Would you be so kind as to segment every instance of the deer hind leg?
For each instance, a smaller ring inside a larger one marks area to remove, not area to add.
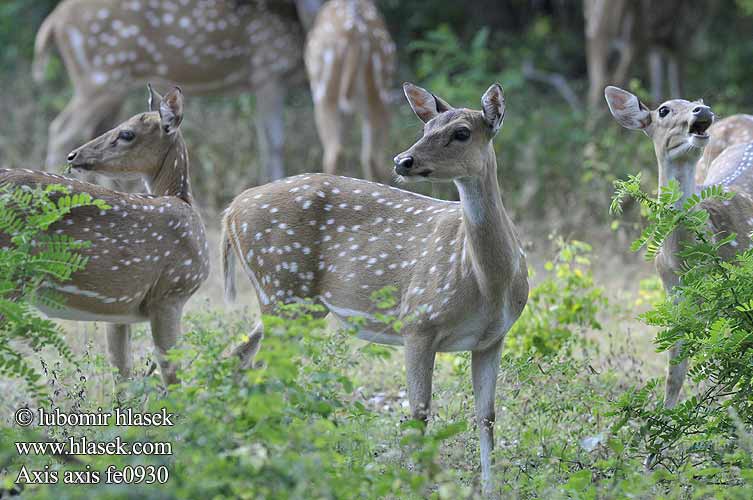
[[[133,365],[132,360],[131,335],[131,329],[130,325],[124,324],[107,324],[106,328],[107,336],[107,346],[109,361],[118,369],[119,375],[119,379],[126,380],[131,377]]]
[[[491,477],[492,454],[494,446],[493,430],[495,419],[495,403],[496,383],[500,362],[502,341],[500,341],[484,351],[472,351],[472,374],[477,424],[479,428],[480,438],[481,470],[481,477],[482,489],[484,496],[490,495],[492,487]]]
[[[333,175],[337,173],[343,150],[343,116],[338,107],[337,97],[324,96],[321,100],[315,103],[315,118],[318,134],[322,143],[323,149],[323,172]]]
[[[676,406],[688,369],[688,361],[686,359],[676,364],[671,362],[680,355],[682,347],[682,342],[678,342],[669,350],[668,357],[669,361],[667,373],[667,377],[665,391],[665,407],[672,408]]]
[[[368,99],[367,108],[362,120],[362,137],[361,160],[364,177],[368,180],[374,180],[378,182],[389,183],[390,177],[389,170],[383,159],[389,127],[389,110],[379,95],[370,95]]]
[[[273,181],[281,178],[285,175],[283,163],[284,133],[284,105],[285,91],[283,85],[275,80],[267,83],[257,90],[256,95],[257,111],[258,115],[256,124],[262,165],[265,171],[266,181]]]
[[[155,353],[160,369],[163,380],[166,386],[178,383],[177,374],[177,366],[166,358],[166,353],[175,346],[180,335],[181,329],[182,304],[159,307],[151,312],[150,318],[152,335],[155,348]]]
[[[262,322],[260,320],[248,336],[248,340],[233,350],[232,354],[240,358],[240,366],[243,370],[254,368],[254,360],[260,349],[264,335]]]

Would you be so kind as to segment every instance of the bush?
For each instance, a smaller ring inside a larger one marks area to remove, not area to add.
[[[657,394],[658,380],[653,380],[641,388],[629,391],[617,402],[616,411],[622,418],[621,424],[633,421],[640,423],[640,438],[647,451],[658,457],[656,462],[671,471],[683,472],[691,462],[696,467],[703,465],[705,481],[733,485],[750,478],[747,471],[751,466],[749,451],[741,447],[741,441],[753,428],[753,282],[753,250],[741,251],[730,263],[721,259],[720,251],[735,239],[736,234],[713,235],[707,227],[708,213],[702,209],[702,203],[709,200],[726,202],[734,197],[734,193],[724,192],[720,186],[707,187],[700,194],[691,196],[680,208],[674,206],[682,195],[676,182],[672,182],[656,200],[640,190],[640,176],[618,182],[613,209],[619,211],[620,202],[627,196],[635,198],[648,213],[648,225],[633,245],[633,250],[646,249],[646,258],[653,258],[669,234],[681,226],[694,237],[682,250],[680,256],[684,262],[679,285],[673,294],[641,316],[647,324],[661,329],[656,338],[657,351],[667,351],[679,341],[683,344],[677,361],[687,360],[689,364],[689,380],[697,384],[698,392],[673,409],[665,409],[661,397]]]
[[[94,485],[26,485],[24,494],[36,498],[95,498],[126,495],[159,498],[366,498],[386,497],[419,498],[440,485],[450,495],[462,491],[439,466],[438,454],[441,443],[464,429],[464,424],[446,425],[423,436],[416,421],[403,424],[393,445],[413,464],[410,469],[369,438],[375,416],[363,404],[347,399],[354,389],[349,378],[327,361],[326,321],[311,318],[309,306],[287,306],[280,317],[265,317],[265,340],[258,357],[260,368],[240,373],[237,358],[222,355],[230,345],[238,341],[249,326],[248,321],[228,320],[225,313],[211,312],[189,316],[189,327],[181,349],[172,351],[170,357],[184,367],[178,372],[182,383],[163,396],[156,377],[134,381],[120,394],[120,400],[105,404],[88,401],[78,408],[82,411],[96,411],[96,405],[129,407],[152,413],[164,408],[177,416],[175,427],[72,427],[65,431],[76,437],[85,435],[92,440],[110,440],[117,434],[125,441],[172,442],[173,456],[88,456],[86,462],[92,470],[103,471],[111,464],[121,467],[129,464],[168,466],[170,480],[164,485],[132,485],[126,489],[102,483]],[[49,457],[21,457],[27,467],[41,469],[46,464],[56,471],[83,470],[83,464],[63,464],[49,461]],[[17,472],[21,462],[12,449],[1,449],[0,463]],[[28,439],[27,435],[15,430],[4,430],[3,442]]]
[[[569,355],[573,345],[586,343],[585,332],[589,329],[601,330],[602,326],[597,318],[600,311],[608,308],[608,300],[603,288],[595,285],[590,267],[589,255],[592,247],[586,243],[578,241],[567,242],[560,238],[556,241],[558,252],[555,260],[546,262],[547,278],[531,290],[527,304],[521,316],[508,333],[506,341],[506,349],[520,356],[526,356],[532,354],[547,356],[558,354],[564,347]]]

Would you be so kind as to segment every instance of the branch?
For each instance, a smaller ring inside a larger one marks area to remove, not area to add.
[[[522,66],[522,75],[527,79],[544,83],[553,86],[560,95],[569,105],[575,113],[583,108],[580,100],[569,84],[566,78],[560,74],[541,71],[536,69],[530,60],[526,60]]]

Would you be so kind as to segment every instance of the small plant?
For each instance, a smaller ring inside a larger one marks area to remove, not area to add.
[[[69,280],[74,272],[84,269],[88,259],[77,252],[91,245],[86,241],[75,240],[67,235],[47,232],[51,225],[61,220],[73,210],[83,207],[95,207],[101,211],[110,208],[101,200],[96,200],[86,193],[72,194],[62,185],[49,185],[43,188],[17,188],[3,184],[0,188],[0,231],[5,248],[0,253],[0,371],[3,376],[22,379],[33,397],[38,398],[44,394],[44,388],[39,382],[41,376],[30,363],[27,356],[16,344],[23,344],[35,351],[50,346],[64,359],[72,362],[72,354],[56,324],[39,316],[33,306],[38,303],[52,308],[62,307],[61,296],[46,285],[59,284]]]
[[[581,344],[587,343],[582,333],[587,329],[600,330],[602,327],[597,317],[600,310],[607,308],[608,304],[604,289],[594,284],[589,257],[591,246],[586,243],[578,241],[566,241],[560,238],[556,243],[559,250],[555,260],[545,263],[547,279],[531,290],[527,305],[521,316],[508,333],[506,350],[521,355],[534,354],[548,356],[557,354],[565,347],[570,348],[574,341]]]

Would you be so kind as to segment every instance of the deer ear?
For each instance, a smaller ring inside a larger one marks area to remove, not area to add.
[[[163,130],[168,134],[172,134],[177,131],[181,123],[183,116],[183,96],[180,87],[174,87],[163,97],[159,103],[159,113]]]
[[[617,87],[611,86],[605,87],[605,97],[611,112],[617,122],[625,128],[637,130],[643,130],[651,124],[651,114],[647,107],[633,94]]]
[[[150,83],[147,83],[148,93],[148,111],[158,111],[158,107],[163,97],[153,89]]]
[[[496,134],[502,125],[505,114],[505,101],[502,87],[499,83],[495,83],[488,88],[481,100],[484,119],[490,127],[492,134]]]
[[[410,105],[416,115],[425,123],[429,121],[441,113],[454,109],[448,103],[434,95],[430,92],[409,82],[403,83],[403,90]]]

